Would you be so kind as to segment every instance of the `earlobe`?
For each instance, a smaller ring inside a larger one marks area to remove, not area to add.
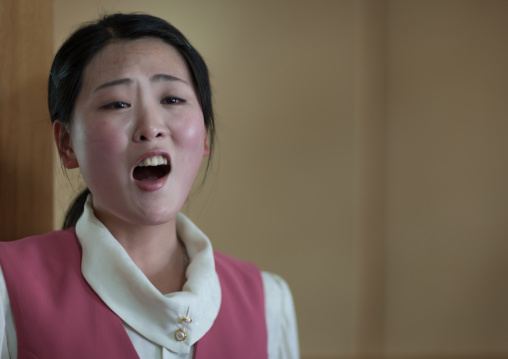
[[[211,151],[209,142],[209,138],[208,134],[207,134],[204,141],[204,150],[203,157],[209,156]]]
[[[73,148],[70,134],[66,126],[59,121],[57,119],[53,124],[53,132],[54,138],[58,153],[62,163],[65,168],[70,169],[79,167],[79,165]]]

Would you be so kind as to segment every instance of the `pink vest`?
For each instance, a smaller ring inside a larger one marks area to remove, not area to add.
[[[81,275],[81,249],[73,229],[27,238],[18,241],[0,243],[0,262],[5,278],[15,322],[18,344],[18,359],[69,359],[139,359],[119,317],[106,306]],[[225,359],[229,358],[258,359],[267,358],[267,337],[263,285],[259,270],[251,264],[215,252],[215,263],[222,290],[222,301],[218,316],[209,332],[195,344],[194,359]]]

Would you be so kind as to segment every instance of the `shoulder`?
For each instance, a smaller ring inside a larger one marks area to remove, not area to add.
[[[11,294],[17,294],[28,288],[25,284],[27,278],[31,279],[33,284],[33,278],[40,282],[42,269],[49,267],[48,262],[59,263],[53,255],[48,255],[48,253],[59,252],[54,250],[60,243],[69,244],[74,241],[70,240],[75,235],[73,230],[50,232],[45,234],[32,236],[9,242],[0,242],[0,340],[1,352],[0,357],[8,357],[12,354],[15,358],[17,354],[17,339],[13,313],[11,307],[11,303],[7,286],[10,284]],[[42,300],[39,295],[36,300]],[[50,280],[55,279],[51,275]],[[37,273],[36,278],[33,273]]]
[[[32,236],[9,242],[4,242],[0,243],[0,263],[4,271],[4,276],[12,270],[18,274],[21,272],[29,272],[39,268],[48,269],[52,269],[69,264],[69,262],[75,262],[77,258],[81,258],[81,250],[73,229],[68,230],[56,231],[40,235]]]
[[[236,283],[235,287],[247,289],[248,295],[242,296],[252,302],[253,297],[257,297],[261,309],[264,306],[266,329],[267,330],[269,358],[288,359],[294,359],[299,358],[298,334],[296,317],[292,294],[286,281],[278,275],[260,270],[252,263],[234,258],[224,254],[215,252],[214,254],[216,267],[221,283],[225,284],[225,277],[234,280],[228,283]]]
[[[280,309],[293,310],[293,299],[288,285],[283,278],[275,274],[259,270],[257,266],[247,261],[240,260],[219,252],[214,252],[216,270],[220,277],[235,277],[249,282],[256,281],[260,286],[264,295],[267,309],[277,313]]]
[[[34,249],[37,247],[44,247],[53,245],[57,245],[60,243],[68,243],[70,239],[75,238],[75,231],[73,227],[71,229],[55,231],[44,234],[32,236],[27,237],[13,241],[7,242],[0,242],[0,250],[27,250]]]
[[[253,274],[255,273],[260,275],[260,270],[254,264],[250,262],[237,259],[226,254],[214,251],[214,259],[217,272],[225,268],[229,270],[234,270],[240,273],[236,274],[245,274],[249,273]]]
[[[248,298],[250,302],[255,302],[262,306],[264,301],[264,293],[261,272],[256,265],[249,262],[237,259],[222,253],[214,252],[215,269],[218,276],[221,287],[223,301],[228,294],[237,296],[240,295],[243,297]]]
[[[275,274],[267,272],[262,272],[263,288],[264,286],[266,308],[267,314],[276,316],[281,313],[286,314],[288,319],[294,318],[294,309],[293,298],[289,287],[286,281],[281,277]]]
[[[278,275],[269,272],[263,271],[261,273],[265,290],[265,292],[275,300],[281,300],[284,298],[292,298],[291,292],[287,283],[283,278]]]

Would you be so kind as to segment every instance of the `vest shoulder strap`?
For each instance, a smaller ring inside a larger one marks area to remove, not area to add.
[[[196,343],[194,359],[210,359],[231,358],[254,359],[267,359],[267,335],[265,311],[265,299],[261,274],[258,268],[250,263],[238,260],[223,254],[215,252],[215,263],[221,286],[222,296],[221,305],[218,316],[212,327],[203,338]]]

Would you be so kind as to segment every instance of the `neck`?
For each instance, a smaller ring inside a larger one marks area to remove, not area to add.
[[[116,226],[109,223],[103,223],[123,247],[133,261],[140,269],[151,283],[163,294],[181,291],[186,279],[185,273],[186,267],[186,252],[184,246],[178,239],[176,229],[176,218],[171,221],[160,225],[149,226],[127,225]]]

